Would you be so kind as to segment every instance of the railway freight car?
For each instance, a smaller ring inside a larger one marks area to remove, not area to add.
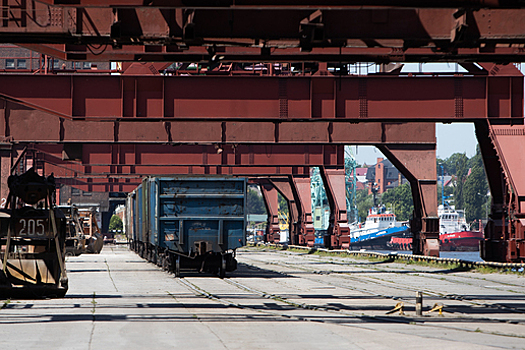
[[[127,221],[126,226],[129,230],[131,246],[140,256],[179,276],[182,269],[187,268],[202,271],[217,273],[222,277],[228,272],[236,270],[235,250],[245,245],[246,237],[246,199],[247,183],[246,179],[220,176],[180,176],[176,177],[147,177],[129,196],[127,202],[130,213],[126,217]]]

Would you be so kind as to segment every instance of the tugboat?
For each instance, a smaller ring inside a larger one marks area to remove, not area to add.
[[[456,210],[451,206],[446,206],[440,205],[438,209],[438,213],[440,220],[440,251],[475,251],[479,250],[479,243],[483,238],[483,233],[479,231],[471,231],[470,226],[466,221],[464,215],[464,211],[460,210]]]
[[[440,220],[440,251],[479,251],[479,243],[483,238],[483,233],[479,231],[471,231],[470,226],[465,219],[463,210],[455,210],[454,206],[440,205],[438,208],[438,213]],[[403,250],[412,250],[412,238],[404,236],[397,236],[392,238],[388,244],[388,248]]]
[[[350,244],[350,249],[357,248],[369,247],[381,249],[387,247],[387,244],[394,235],[399,236],[409,232],[408,226],[404,223],[398,222],[394,213],[387,211],[384,205],[380,207],[374,207],[369,210],[369,215],[364,223],[354,223],[350,225],[350,235],[351,239]]]

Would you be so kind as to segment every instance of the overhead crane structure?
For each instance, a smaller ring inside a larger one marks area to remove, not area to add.
[[[521,0],[405,1],[378,0],[374,1],[243,1],[135,1],[131,0],[107,1],[31,1],[3,0],[0,12],[0,42],[30,45],[31,49],[66,60],[109,61],[139,61],[203,62],[214,61],[299,62],[312,61],[349,62],[361,61],[386,63],[394,61],[428,62],[432,61],[507,62],[524,61],[525,51],[524,6]]]
[[[332,212],[332,222],[329,229],[331,246],[344,247],[350,244],[345,201],[344,144],[376,145],[409,180],[414,195],[415,211],[412,227],[420,253],[436,254],[438,238],[435,122],[474,122],[484,156],[488,155],[493,167],[487,171],[498,215],[505,216],[506,221],[495,221],[495,232],[511,228],[506,222],[516,225],[522,222],[506,214],[510,204],[516,215],[523,199],[514,157],[520,157],[514,151],[523,139],[523,76],[512,66],[487,65],[483,74],[419,76],[378,75],[372,76],[334,76],[327,73],[308,76],[198,76],[194,77],[83,75],[0,75],[0,131],[3,136],[2,179],[9,175],[13,161],[26,147],[37,155],[36,160],[44,164],[46,172],[55,172],[57,178],[72,179],[77,187],[89,190],[128,190],[136,185],[142,175],[173,173],[215,173],[253,176],[262,175],[271,176],[267,181],[292,203],[293,240],[301,244],[311,244],[313,235],[309,167],[320,166]],[[503,241],[488,236],[487,251],[493,252]],[[517,143],[509,149],[509,141]]]
[[[415,208],[411,226],[414,236],[414,253],[438,255],[437,185],[435,163],[435,122],[474,122],[494,202],[481,253],[485,259],[499,261],[525,261],[525,190],[522,178],[525,149],[523,118],[523,77],[513,66],[474,62],[510,63],[523,60],[525,52],[524,6],[522,1],[475,0],[457,1],[360,1],[298,2],[188,1],[86,0],[70,1],[48,0],[30,2],[5,0],[0,11],[0,42],[18,44],[65,60],[195,62],[207,65],[206,76],[160,76],[155,65],[131,65],[139,72],[149,68],[151,76],[124,75],[118,76],[86,75],[0,75],[1,185],[19,160],[31,156],[47,170],[88,190],[128,190],[145,174],[189,173],[249,175],[262,186],[269,209],[279,191],[292,203],[293,242],[304,244],[312,243],[309,167],[319,165],[332,211],[330,246],[345,247],[349,242],[344,193],[343,144],[377,145],[411,183]],[[390,75],[350,76],[345,71],[346,64],[360,61],[384,63],[447,61],[460,62],[469,73],[452,75],[403,75],[394,69]],[[335,77],[321,64],[309,74],[268,70],[268,76],[216,69],[222,62],[329,62],[339,68]],[[275,229],[272,214],[270,230]]]

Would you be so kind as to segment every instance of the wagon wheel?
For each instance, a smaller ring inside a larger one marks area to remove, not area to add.
[[[219,276],[221,279],[225,277],[226,267],[226,259],[224,255],[221,255],[221,264],[219,270]]]
[[[180,255],[177,255],[175,259],[175,264],[174,269],[175,277],[180,277]]]

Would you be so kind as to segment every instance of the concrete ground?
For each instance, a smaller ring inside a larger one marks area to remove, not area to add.
[[[238,254],[239,269],[223,280],[214,276],[186,271],[180,279],[143,260],[123,246],[115,247],[106,246],[100,255],[83,255],[67,259],[69,290],[64,299],[0,301],[0,349],[287,349],[525,349],[525,277],[513,274],[484,274],[402,264],[319,256],[297,253],[246,249]],[[416,316],[414,306],[416,291],[423,291],[423,316]],[[403,303],[404,315],[389,312],[398,303]],[[443,305],[443,315],[429,311],[434,304]]]

